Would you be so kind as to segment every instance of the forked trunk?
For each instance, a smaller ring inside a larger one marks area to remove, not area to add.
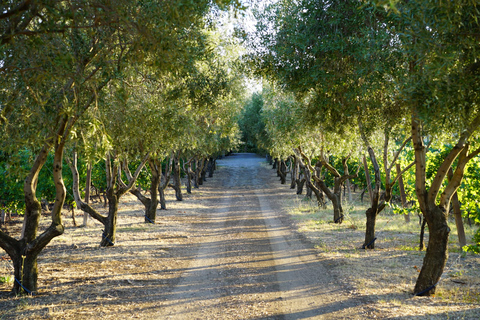
[[[160,182],[160,163],[155,159],[152,158],[148,160],[148,164],[150,171],[151,176],[150,179],[150,184],[149,188],[150,198],[142,194],[141,190],[137,188],[132,188],[129,192],[134,195],[141,201],[145,208],[144,210],[145,212],[144,218],[145,223],[155,223],[156,217],[156,212],[158,204],[158,190]],[[125,166],[124,170],[126,170],[128,179],[132,179],[131,173]]]
[[[37,290],[38,271],[37,266],[37,258],[40,253],[53,238],[63,234],[64,228],[62,221],[61,212],[66,196],[66,191],[62,177],[62,168],[64,140],[55,142],[55,148],[53,168],[53,179],[55,184],[56,194],[56,198],[54,206],[51,212],[52,223],[42,234],[37,236],[39,220],[41,213],[41,205],[36,196],[36,190],[38,175],[43,165],[45,164],[48,153],[48,146],[45,146],[37,157],[28,176],[25,181],[24,186],[25,201],[26,209],[23,234],[22,238],[19,242],[12,238],[2,234],[0,238],[3,242],[7,242],[8,247],[1,246],[8,252],[12,259],[14,266],[14,272],[15,278],[13,291],[17,294],[24,293],[35,293]],[[64,126],[60,131],[60,136],[63,135]]]
[[[480,149],[477,149],[469,154],[469,146],[467,142],[473,132],[477,129],[480,124],[480,116],[477,116],[471,123],[469,128],[460,135],[457,143],[450,151],[437,169],[436,174],[430,184],[429,190],[427,192],[426,177],[426,152],[423,140],[421,123],[417,118],[415,113],[412,113],[412,140],[414,144],[416,165],[415,176],[416,174],[416,191],[421,210],[429,228],[429,240],[421,271],[417,280],[414,290],[415,295],[429,295],[433,294],[443,272],[448,256],[448,239],[450,230],[447,223],[447,217],[450,200],[456,191],[462,180],[465,166],[467,162],[480,153]],[[457,163],[453,175],[441,194],[440,190],[450,168],[456,160]],[[440,193],[438,204],[436,204],[437,197]]]

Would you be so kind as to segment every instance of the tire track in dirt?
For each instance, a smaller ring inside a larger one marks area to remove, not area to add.
[[[217,171],[215,181],[209,182],[208,191],[210,200],[206,202],[208,208],[204,214],[198,239],[198,250],[188,269],[183,274],[181,279],[172,291],[164,295],[165,299],[159,309],[158,317],[164,319],[364,319],[362,301],[347,295],[344,290],[330,275],[323,263],[319,261],[314,250],[305,246],[291,228],[283,224],[279,216],[281,208],[273,189],[268,187],[272,179],[271,174],[259,165],[262,159],[254,155],[242,154],[232,156],[220,162],[224,167]]]

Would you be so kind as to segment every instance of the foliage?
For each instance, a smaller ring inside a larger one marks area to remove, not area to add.
[[[265,124],[262,120],[261,115],[263,104],[263,99],[261,93],[253,93],[250,99],[248,100],[243,108],[239,121],[239,127],[242,133],[242,141],[244,150],[250,152],[261,152],[263,149],[262,144],[264,144],[264,139],[266,139]]]

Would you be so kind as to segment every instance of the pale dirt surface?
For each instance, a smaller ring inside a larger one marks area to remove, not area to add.
[[[0,284],[0,319],[298,319],[480,319],[477,273],[465,271],[455,279],[472,287],[470,300],[427,298],[412,298],[410,293],[415,275],[410,264],[421,265],[422,254],[405,252],[386,248],[368,252],[356,250],[363,237],[360,231],[347,228],[335,230],[316,229],[298,222],[289,213],[298,203],[298,197],[287,186],[279,184],[274,170],[269,169],[262,158],[253,155],[237,154],[218,161],[219,166],[214,176],[180,202],[175,201],[172,191],[167,194],[167,211],[159,211],[156,225],[143,223],[142,205],[132,195],[123,198],[119,215],[117,241],[114,247],[100,248],[101,225],[92,221],[84,228],[73,227],[70,218],[65,218],[67,229],[64,235],[53,240],[39,258],[39,291],[36,296],[16,297],[10,295],[11,284]],[[13,273],[11,263],[2,250],[0,254],[0,277]],[[467,258],[464,262],[477,271],[478,258]],[[16,225],[9,225],[10,232],[14,231]]]

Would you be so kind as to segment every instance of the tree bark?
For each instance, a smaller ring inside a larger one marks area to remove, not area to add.
[[[363,161],[365,173],[366,180],[368,193],[369,194],[370,202],[374,201],[373,200],[373,194],[372,187],[371,183],[369,170],[367,161],[365,155],[363,155]]]
[[[401,201],[403,209],[407,207],[406,195],[403,180],[401,172],[402,172],[399,162],[398,164],[397,162],[396,167],[397,175],[399,176],[398,180],[400,192]],[[404,215],[405,217],[405,222],[408,223],[410,222],[410,213],[408,213]]]
[[[91,162],[88,162],[87,166],[86,181],[85,186],[86,184],[85,191],[85,201],[88,205],[90,202],[90,196],[91,184],[92,166]],[[84,211],[83,218],[83,226],[85,226],[86,227],[88,223],[88,219],[89,215],[85,212]]]
[[[201,181],[200,180],[200,175],[202,163],[202,161],[197,158],[196,157],[194,161],[195,165],[195,169],[193,170],[193,174],[194,188],[198,189],[203,182]]]
[[[305,168],[305,178],[307,186],[310,189],[315,193],[319,206],[324,206],[323,193],[327,196],[332,203],[333,207],[333,214],[334,222],[341,224],[344,218],[341,200],[341,187],[345,180],[357,177],[358,173],[358,168],[356,173],[351,175],[345,175],[341,176],[325,159],[321,159],[316,165],[314,169],[312,166],[309,157],[303,153],[301,147],[298,147],[295,151],[299,157],[301,156],[305,161],[305,162],[301,160],[301,166]],[[321,169],[316,167],[324,165],[334,176],[334,187],[333,192],[329,189],[322,178],[316,175]],[[312,178],[316,182],[312,184]]]
[[[448,256],[448,238],[450,231],[447,221],[447,216],[440,208],[435,206],[431,211],[427,212],[425,216],[436,217],[433,219],[426,219],[429,230],[429,239],[425,257],[424,258],[422,267],[413,292],[417,295],[430,295],[435,293],[436,286],[438,283],[445,267]]]
[[[370,208],[366,210],[366,224],[365,241],[361,248],[370,249],[375,249],[375,229],[376,217],[384,208],[379,206],[379,202],[381,182],[380,171],[379,167],[374,151],[371,147],[368,147],[369,156],[371,161],[373,165],[375,181],[375,188],[371,189],[371,199]],[[366,165],[366,159],[364,159],[364,165]],[[367,181],[369,181],[371,177],[367,177]],[[386,200],[389,201],[390,199]]]
[[[469,126],[459,137],[457,144],[450,151],[438,168],[427,192],[426,177],[426,149],[423,142],[422,129],[421,124],[413,111],[412,116],[412,136],[415,153],[416,168],[415,172],[416,178],[416,192],[420,207],[429,229],[429,241],[426,252],[421,271],[417,280],[414,290],[415,295],[430,295],[435,293],[436,288],[444,269],[448,256],[448,239],[450,231],[447,221],[448,209],[450,200],[460,184],[462,179],[465,166],[468,161],[480,153],[480,148],[469,154],[468,153],[469,149],[467,141],[480,124],[480,116],[476,117]],[[437,200],[441,187],[450,168],[458,157],[456,168],[453,173],[453,175],[441,194],[437,205]]]
[[[112,164],[112,159],[108,153],[106,157],[106,171],[107,185],[106,196],[109,210],[107,216],[104,216],[99,213],[88,204],[82,201],[78,187],[74,189],[74,197],[77,204],[83,211],[88,212],[89,215],[104,225],[104,229],[102,232],[102,238],[100,242],[100,246],[105,247],[114,246],[116,239],[116,227],[118,210],[118,206],[121,196],[128,192],[133,188],[138,177],[145,164],[151,156],[147,153],[133,175],[126,169],[128,167],[124,161],[124,170],[129,180],[127,185],[121,180],[121,172],[116,161],[113,161],[113,167]]]
[[[350,179],[346,179],[345,184],[348,194],[348,200],[351,204],[352,201],[352,199],[351,186]],[[345,170],[344,173],[345,175],[349,175],[349,171],[347,162],[348,160],[348,158],[344,158],[342,161]]]
[[[215,161],[214,157],[210,157],[208,163],[207,172],[208,170],[208,177],[211,178],[212,178],[215,170],[215,166],[216,160]]]
[[[180,156],[180,152],[178,152],[174,155],[173,172],[173,182],[174,182],[173,186],[172,186],[175,191],[176,200],[178,201],[182,201],[183,197],[181,187],[181,175]]]
[[[167,158],[167,160],[165,170],[164,172],[160,171],[161,173],[161,178],[160,182],[158,186],[158,189],[160,197],[160,205],[162,210],[166,210],[166,204],[165,191],[169,184],[172,172],[173,162],[173,157],[174,159],[173,153],[168,160]],[[160,162],[159,167],[162,171],[162,167]]]
[[[113,187],[109,187],[107,190],[108,209],[108,214],[105,220],[104,226],[104,230],[102,232],[102,239],[100,243],[100,247],[105,247],[114,246],[116,239],[117,213],[118,215],[118,205],[120,197],[116,194]]]
[[[292,156],[294,162],[291,171],[291,178],[290,189],[295,189],[297,185],[297,181],[299,180],[299,171],[300,169],[299,162],[296,156]]]
[[[141,201],[145,208],[145,217],[144,222],[154,224],[156,220],[156,213],[158,205],[158,196],[157,196],[160,183],[161,176],[161,163],[157,159],[151,158],[147,162],[151,173],[149,190],[150,192],[150,197],[147,197],[141,193],[141,192],[138,188],[134,187],[129,191],[138,198],[137,199]],[[131,179],[131,176],[128,172],[127,176]]]
[[[52,221],[49,227],[41,234],[37,236],[39,219],[41,215],[41,205],[36,196],[36,190],[39,172],[45,163],[51,146],[47,143],[42,149],[38,155],[25,181],[24,186],[25,202],[26,208],[24,226],[25,226],[22,238],[18,242],[4,233],[0,231],[0,244],[9,255],[13,261],[15,278],[13,290],[15,294],[29,293],[34,294],[37,290],[37,282],[38,276],[37,259],[39,254],[48,244],[53,238],[63,234],[64,230],[61,213],[66,195],[66,190],[62,176],[62,171],[63,153],[65,141],[65,131],[68,119],[64,118],[57,133],[54,145],[53,179],[55,184],[56,196],[54,206],[51,212],[51,217]]]
[[[186,173],[187,179],[187,185],[186,183],[187,189],[187,193],[190,194],[191,194],[192,186],[193,173],[192,168],[192,161],[195,159],[193,158],[192,158],[186,162],[184,162],[184,172]]]
[[[369,208],[366,212],[366,226],[365,241],[363,245],[362,246],[363,249],[374,249],[375,247],[375,239],[376,241],[375,233],[376,219],[377,215],[376,208]]]
[[[287,174],[287,168],[286,164],[284,160],[280,160],[278,166],[278,170],[277,172],[280,178],[281,184],[286,184]]]
[[[452,199],[453,211],[456,225],[457,229],[457,234],[460,248],[464,247],[467,243],[466,238],[464,226],[462,218],[462,214],[457,192],[453,195]]]
[[[419,241],[419,251],[421,251],[425,250],[424,238],[426,223],[426,219],[422,219],[424,220],[420,222],[421,227]],[[420,219],[421,221],[421,217],[420,215]]]
[[[453,208],[453,212],[457,229],[457,234],[460,248],[461,248],[466,245],[466,238],[464,226],[462,218],[462,215],[460,203],[458,198],[458,194],[456,191],[453,195],[451,200]],[[448,177],[449,181],[453,178],[453,172],[452,168],[450,168],[448,173]]]

